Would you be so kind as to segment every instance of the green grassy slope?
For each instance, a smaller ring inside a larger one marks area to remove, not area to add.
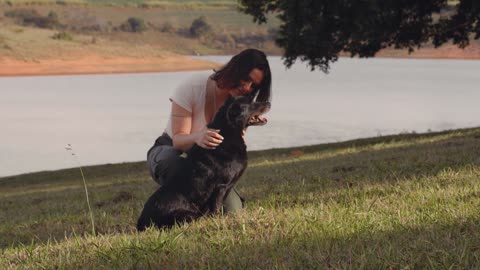
[[[152,230],[139,234],[135,232],[134,225],[144,202],[157,186],[149,177],[143,162],[88,167],[84,170],[90,194],[98,236],[92,236],[81,176],[78,169],[72,169],[15,176],[0,179],[0,268],[95,268],[99,269],[122,268],[282,268],[313,268],[392,269],[431,268],[480,269],[480,128],[425,134],[407,134],[296,148],[250,152],[249,167],[237,188],[247,200],[247,208],[235,215],[209,217],[165,231]]]

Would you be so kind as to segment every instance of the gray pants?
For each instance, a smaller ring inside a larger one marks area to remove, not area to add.
[[[165,134],[160,137],[164,139],[163,142],[168,144],[158,144],[158,138],[155,145],[148,151],[147,158],[147,163],[152,179],[160,185],[165,185],[167,180],[172,178],[171,176],[181,169],[179,166],[182,152],[173,148],[167,139],[171,139]],[[223,212],[226,213],[238,211],[243,208],[243,199],[239,195],[237,191],[233,188],[225,199],[223,205]]]

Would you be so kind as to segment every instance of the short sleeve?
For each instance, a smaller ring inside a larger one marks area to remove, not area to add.
[[[191,112],[193,111],[194,101],[193,85],[191,83],[187,82],[182,84],[177,87],[169,99],[177,104],[187,111]]]

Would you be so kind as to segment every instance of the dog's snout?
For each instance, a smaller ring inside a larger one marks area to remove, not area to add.
[[[262,104],[264,106],[260,106],[261,108],[261,110],[262,114],[267,112],[269,111],[271,107],[271,103],[270,102],[266,102]]]
[[[251,104],[250,108],[250,112],[257,112],[263,114],[269,111],[271,106],[270,102],[257,102],[252,104]]]

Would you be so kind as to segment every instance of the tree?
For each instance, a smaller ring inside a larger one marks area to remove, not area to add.
[[[323,71],[328,72],[329,64],[336,61],[340,52],[348,52],[351,56],[372,57],[380,50],[389,47],[400,49],[407,49],[411,52],[426,44],[432,43],[436,48],[450,41],[462,48],[466,47],[472,39],[480,39],[480,0],[460,0],[456,1],[440,0],[240,0],[240,9],[244,12],[253,16],[254,22],[261,24],[267,22],[267,14],[272,13],[277,15],[281,22],[280,28],[276,40],[277,45],[284,49],[285,64],[290,67],[298,57],[301,61],[308,61],[313,71],[317,67]]]

